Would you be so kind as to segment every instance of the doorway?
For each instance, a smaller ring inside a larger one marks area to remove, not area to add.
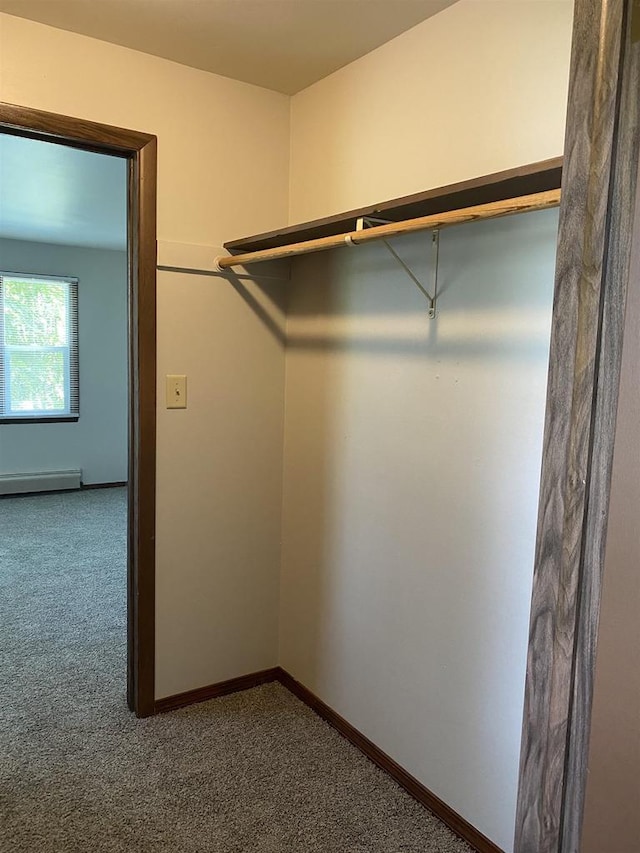
[[[128,377],[127,546],[127,701],[130,709],[140,718],[154,713],[155,466],[156,339],[155,301],[156,297],[156,138],[150,135],[6,104],[0,104],[0,133],[57,143],[86,151],[112,155],[125,161],[127,182],[127,229]]]

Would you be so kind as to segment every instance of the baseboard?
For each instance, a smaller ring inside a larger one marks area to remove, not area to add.
[[[468,843],[479,853],[504,853],[501,849],[435,795],[347,721],[283,669],[278,667],[277,680],[293,694],[319,715],[380,768],[392,777],[398,784],[446,825],[458,836]]]
[[[34,494],[72,490],[76,490],[80,487],[81,473],[80,469],[66,470],[33,472],[6,474],[0,474],[0,494],[9,496],[23,494]]]
[[[400,786],[479,853],[504,853],[500,848],[429,790],[340,715],[279,666],[156,700],[154,708],[155,713],[163,713],[276,681],[281,684],[334,728],[368,758],[397,782]]]
[[[0,497],[12,498],[17,497],[30,497],[43,494],[59,494],[70,491],[118,488],[127,486],[127,481],[121,481],[104,483],[86,484],[71,480],[67,483],[65,477],[58,477],[59,473],[66,474],[66,472],[49,472],[45,475],[39,475],[37,480],[31,475],[0,475]]]
[[[81,483],[80,488],[82,490],[105,489],[111,488],[115,488],[127,486],[127,481],[119,481],[115,482],[99,483],[95,483],[89,484]]]
[[[155,701],[154,709],[156,713],[162,713],[248,689],[267,683],[279,680],[279,668],[275,667],[244,675],[240,677],[217,683],[193,690],[169,696]]]

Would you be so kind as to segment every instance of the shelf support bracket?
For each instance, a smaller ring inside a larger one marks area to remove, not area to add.
[[[427,290],[411,269],[399,255],[392,245],[386,239],[381,241],[390,253],[429,302],[428,317],[433,320],[436,316],[438,281],[439,247],[439,229],[433,229],[432,234],[432,294]],[[391,221],[372,217],[359,217],[356,222],[356,231],[360,231],[366,228],[389,223]]]

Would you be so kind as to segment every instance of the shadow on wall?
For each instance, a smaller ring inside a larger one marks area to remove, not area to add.
[[[519,216],[442,230],[438,282],[438,318],[427,323],[428,302],[380,242],[296,259],[297,272],[292,288],[294,306],[286,342],[290,348],[344,349],[386,353],[418,353],[448,357],[508,356],[527,359],[548,356],[549,304],[549,272],[540,266],[540,258],[555,241],[555,211],[531,233],[531,239],[518,247],[518,253],[504,253],[504,246],[523,231]],[[392,245],[428,289],[432,286],[430,232],[396,239]],[[503,249],[498,277],[485,267],[487,234]],[[333,283],[334,272],[349,267],[350,288]],[[304,299],[294,299],[297,291],[304,288]]]
[[[280,664],[482,831],[509,850],[513,833],[546,386],[557,224],[556,210],[454,228],[441,233],[438,317],[430,321],[425,298],[380,244],[303,257],[294,261],[288,312],[280,646]],[[430,233],[395,240],[394,246],[418,276],[430,281]]]
[[[253,273],[256,277],[254,281],[247,281],[231,269],[227,270],[226,279],[269,331],[282,345],[286,345],[286,321],[285,317],[288,300],[287,282],[289,275],[288,270],[281,264],[259,264],[251,266],[246,272],[247,276]],[[268,281],[272,276],[275,281]],[[262,269],[266,270],[263,275]]]

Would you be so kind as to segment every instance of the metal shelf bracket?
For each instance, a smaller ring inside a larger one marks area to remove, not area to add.
[[[426,289],[411,269],[399,255],[392,245],[386,240],[381,241],[390,253],[407,274],[412,281],[427,299],[429,303],[428,317],[433,320],[436,316],[438,285],[439,243],[440,229],[433,229],[432,234],[432,294]],[[386,224],[391,221],[372,217],[359,217],[356,222],[356,231],[360,231],[366,228]]]

